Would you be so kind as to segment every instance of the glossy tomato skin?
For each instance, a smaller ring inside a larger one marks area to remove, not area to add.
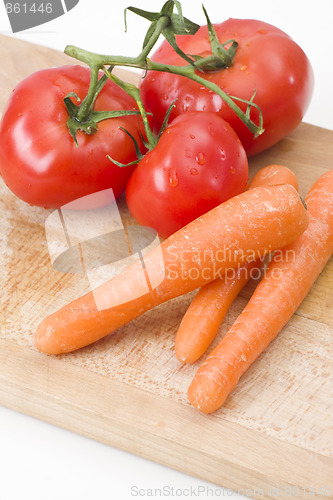
[[[63,100],[67,93],[74,92],[83,100],[89,87],[90,73],[88,68],[70,65],[38,71],[19,83],[12,93],[0,125],[0,172],[9,189],[21,199],[31,204],[48,208],[57,208],[71,201],[111,187],[116,198],[122,193],[134,167],[119,168],[107,158],[107,154],[124,164],[136,159],[133,143],[129,136],[118,128],[121,126],[128,130],[140,144],[140,136],[138,130],[138,120],[136,116],[109,119],[98,123],[98,132],[90,136],[81,131],[77,133],[78,148],[70,135],[66,124],[68,116]],[[135,109],[135,102],[115,84],[108,81],[95,102],[95,110],[106,110]]]
[[[248,182],[248,165],[246,153],[239,139],[229,124],[214,113],[194,112],[181,115],[174,119],[162,135],[156,147],[143,158],[129,180],[126,189],[126,199],[131,213],[139,224],[154,228],[163,239],[170,235],[188,223],[221,203],[245,190]]]
[[[221,43],[233,38],[239,43],[232,67],[200,75],[216,84],[230,95],[249,100],[256,89],[255,103],[262,109],[265,132],[256,139],[236,115],[222,100],[219,96],[197,83],[183,77],[166,73],[151,71],[141,81],[142,98],[147,109],[153,113],[154,126],[158,129],[168,108],[174,99],[177,99],[171,118],[188,111],[213,111],[230,123],[243,143],[248,156],[261,152],[277,142],[298,126],[309,104],[313,90],[313,72],[308,58],[299,46],[285,33],[272,25],[260,21],[241,19],[230,19],[222,23],[214,25],[218,37]],[[206,56],[211,53],[207,27],[203,25],[194,36],[181,35],[177,37],[177,42],[185,53]],[[150,59],[156,62],[179,65],[187,64],[173,50],[166,40]],[[255,109],[251,113],[251,118],[258,124],[258,113]],[[244,104],[238,103],[245,111]]]

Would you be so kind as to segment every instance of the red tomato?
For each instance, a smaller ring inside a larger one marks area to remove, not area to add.
[[[70,92],[75,92],[82,100],[87,93],[90,80],[90,69],[75,65],[47,69],[34,73],[19,84],[13,92],[3,116],[0,128],[0,172],[9,189],[23,200],[31,204],[51,208],[57,208],[71,201],[111,187],[116,198],[124,189],[133,167],[120,168],[107,159],[107,154],[122,163],[127,163],[136,159],[134,145],[129,136],[118,128],[121,126],[128,130],[140,144],[140,136],[138,130],[138,120],[135,115],[109,119],[98,123],[98,131],[92,135],[88,135],[81,131],[77,132],[78,148],[69,132],[67,126],[68,115],[63,99]],[[108,81],[95,102],[95,110],[108,110],[135,109],[135,102],[115,84]]]
[[[177,99],[176,106],[171,115],[171,119],[184,112],[193,111],[213,111],[229,122],[240,138],[248,155],[252,155],[264,150],[292,131],[300,122],[308,106],[313,90],[313,73],[310,63],[301,48],[287,35],[276,27],[260,21],[241,19],[230,19],[222,23],[214,25],[219,41],[223,43],[230,39],[236,40],[239,44],[232,66],[215,72],[197,73],[215,83],[228,94],[244,99],[249,100],[256,89],[255,103],[261,108],[265,132],[256,139],[231,109],[222,100],[217,94],[184,77],[162,72],[150,71],[141,83],[142,98],[147,110],[153,113],[154,126],[158,129],[168,108],[174,99]],[[181,35],[176,37],[178,45],[185,53],[206,56],[211,54],[207,26],[202,26],[194,36]],[[156,62],[177,65],[188,64],[177,54],[165,40],[151,59]],[[258,112],[252,109],[251,118],[258,124]],[[245,112],[246,105],[238,103]]]
[[[167,237],[188,223],[221,203],[245,190],[248,182],[248,165],[246,153],[239,139],[229,124],[214,113],[194,112],[178,116],[164,131],[156,147],[143,158],[128,181],[126,192],[127,203],[130,211],[139,224],[154,228],[161,237]]]

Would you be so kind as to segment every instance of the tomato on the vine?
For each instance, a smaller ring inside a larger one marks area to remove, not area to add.
[[[133,141],[120,127],[125,129],[142,145],[137,116],[125,116],[99,121],[97,133],[89,135],[82,131],[77,131],[78,148],[66,125],[69,116],[63,100],[68,93],[73,92],[82,100],[87,94],[90,80],[90,69],[75,64],[61,67],[46,69],[34,73],[17,85],[11,96],[0,125],[0,172],[9,189],[21,199],[31,204],[48,208],[57,208],[69,202],[111,187],[116,198],[123,192],[127,181],[133,170],[133,166],[122,168],[111,162],[107,155],[124,164],[137,160]],[[136,110],[136,102],[114,83],[108,80],[98,96],[94,106],[94,110]]]
[[[273,145],[290,132],[300,123],[309,104],[313,89],[313,73],[309,60],[301,48],[286,34],[278,28],[261,21],[244,19],[230,19],[214,26],[218,39],[222,44],[230,40],[235,40],[238,44],[232,65],[220,70],[197,73],[202,77],[216,84],[227,94],[249,101],[255,92],[254,102],[260,107],[263,118],[264,133],[255,139],[241,120],[218,95],[190,79],[167,72],[149,71],[141,82],[141,93],[146,109],[152,113],[153,126],[158,130],[171,103],[177,98],[171,119],[185,112],[196,111],[208,111],[215,112],[229,123],[233,127],[243,144],[248,156],[258,153]],[[207,26],[202,26],[194,36],[180,35],[176,36],[177,44],[185,54],[207,57],[212,53]],[[150,59],[157,63],[182,66],[189,64],[175,52],[168,42],[164,41]],[[252,120],[258,123],[258,111],[252,107],[251,114]],[[246,111],[246,104],[236,100],[240,108]]]
[[[129,179],[126,189],[126,199],[131,213],[139,224],[154,228],[161,237],[167,237],[188,223],[221,203],[245,190],[248,182],[248,165],[246,153],[239,139],[228,123],[214,113],[195,112],[183,114],[172,121],[165,130],[155,148],[145,155]]]

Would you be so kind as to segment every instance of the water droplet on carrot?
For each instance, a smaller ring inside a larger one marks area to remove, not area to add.
[[[206,157],[204,153],[200,152],[196,155],[196,160],[199,165],[204,165],[206,161]]]
[[[198,171],[196,168],[191,168],[190,170],[190,174],[193,175],[198,175],[199,172]]]
[[[172,169],[170,169],[169,172],[169,182],[171,187],[176,187],[178,184],[178,177],[176,171]]]

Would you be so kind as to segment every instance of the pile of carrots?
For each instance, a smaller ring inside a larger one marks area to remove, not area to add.
[[[199,289],[183,319],[176,335],[175,348],[177,358],[183,363],[195,362],[204,354],[216,335],[228,309],[248,280],[253,269],[260,269],[266,256],[272,255],[270,263],[247,305],[218,345],[208,356],[198,370],[189,388],[188,395],[190,403],[204,413],[211,413],[220,407],[235,387],[239,379],[290,319],[309,291],[333,252],[333,170],[323,175],[315,182],[303,203],[298,193],[298,184],[295,175],[286,167],[273,165],[260,170],[252,181],[247,191],[220,205],[172,235],[144,257],[144,276],[157,285],[142,293],[143,262],[138,261],[118,275],[95,290],[72,302],[43,320],[36,331],[35,344],[41,352],[54,355],[73,351],[96,341],[161,303],[194,290]],[[100,310],[96,307],[95,293],[104,298],[105,306]],[[161,266],[160,251],[163,255],[163,271]]]

